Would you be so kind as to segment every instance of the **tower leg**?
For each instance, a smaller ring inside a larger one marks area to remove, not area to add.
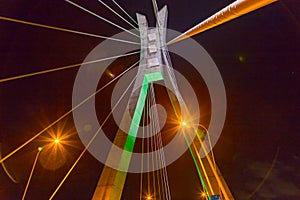
[[[128,152],[132,152],[136,134],[139,126],[141,115],[143,111],[145,100],[147,95],[148,85],[151,82],[158,81],[163,79],[162,71],[161,44],[159,27],[153,28],[148,28],[146,17],[137,13],[137,16],[141,33],[141,49],[143,50],[141,54],[141,62],[139,66],[138,76],[137,76],[129,102],[129,109],[130,111],[134,110],[134,113],[128,135],[119,129],[115,137],[113,144],[123,149]],[[128,169],[129,163],[130,165],[131,154],[121,155],[116,152],[115,153],[112,147],[107,157],[107,161],[114,160],[114,163],[119,163],[115,170],[105,165],[95,190],[92,200],[120,200],[127,175],[126,170],[117,170],[122,166]],[[158,13],[161,23],[165,21],[166,17],[166,7]],[[124,116],[121,123],[128,123],[127,116]]]

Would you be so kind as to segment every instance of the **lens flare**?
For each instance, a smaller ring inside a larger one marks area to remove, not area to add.
[[[47,131],[48,135],[42,136],[41,136],[39,141],[43,143],[42,151],[39,160],[39,162],[45,169],[50,170],[55,170],[61,167],[66,163],[68,158],[71,156],[71,152],[69,148],[71,147],[80,148],[75,144],[77,143],[74,139],[70,138],[76,133],[74,129],[75,128],[69,128],[67,125],[67,121],[65,121],[57,124],[57,126],[53,127]]]
[[[186,127],[187,126],[187,122],[186,121],[182,121],[181,124],[182,127]]]

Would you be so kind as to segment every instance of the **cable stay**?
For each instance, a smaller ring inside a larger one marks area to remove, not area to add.
[[[100,59],[86,62],[69,65],[61,67],[45,70],[42,71],[25,74],[12,77],[4,78],[0,79],[0,83],[14,80],[24,78],[33,76],[40,75],[44,74],[58,71],[72,68],[87,65],[92,64],[103,61],[119,58],[136,54],[138,54],[142,51],[137,51],[131,53],[114,56]]]
[[[70,114],[92,98],[97,94],[107,87],[116,80],[122,76],[134,67],[134,66],[142,61],[142,59],[135,63],[127,69],[113,79],[109,82],[103,86],[95,92],[82,101],[60,117],[46,127],[44,129],[37,133],[31,138],[18,147],[7,155],[5,157],[1,158],[0,163],[4,162],[6,160],[23,148],[31,142],[33,141],[46,131],[56,124],[64,118]]]
[[[126,9],[124,9],[114,0],[112,0],[115,5],[125,14],[138,26],[138,22],[137,24],[136,20],[133,19],[125,10]]]
[[[102,1],[103,0],[98,0],[98,1],[112,12],[115,14],[124,21],[136,30],[139,31],[139,29],[138,28],[128,21],[123,17],[119,14],[113,9]]]
[[[166,168],[165,158],[165,154],[163,148],[162,138],[162,134],[160,130],[158,112],[157,110],[155,96],[153,83],[151,83],[150,91],[153,108],[154,111],[151,113],[153,113],[152,117],[154,120],[154,133],[156,133],[154,143],[155,147],[154,150],[158,150],[159,154],[159,156],[157,164],[160,163],[159,165],[164,167],[158,171],[158,173],[161,172],[160,174],[162,182],[163,182],[162,191],[163,194],[165,194],[161,196],[164,197],[168,200],[171,199],[170,189],[168,180],[168,176]],[[160,190],[160,185],[159,188]]]
[[[84,149],[74,163],[67,173],[57,187],[49,199],[50,200],[52,200],[56,194],[63,184],[70,174],[87,150],[97,136],[100,131],[111,115],[124,97],[125,95],[129,90],[129,89],[134,82],[136,78],[137,77],[135,77],[128,86],[126,90],[123,93],[119,99],[110,112],[104,120],[94,135],[90,140],[88,144],[87,145],[86,144]],[[139,61],[138,62],[131,66],[129,69],[135,66]]]
[[[237,0],[221,10],[215,14],[208,18],[202,22],[191,28],[182,34],[168,42],[167,45],[169,45],[180,41],[193,36],[220,25],[234,19],[251,12],[260,8],[268,5],[277,1],[278,0]]]
[[[143,136],[141,145],[142,153],[141,167],[140,186],[140,200],[145,199],[170,200],[171,198],[170,189],[168,180],[168,176],[166,168],[165,157],[162,140],[162,134],[160,129],[158,113],[156,103],[153,83],[150,83],[145,105],[143,112],[142,122],[143,122],[142,134]],[[146,160],[147,171],[144,178],[143,168]],[[144,126],[148,124],[146,128]],[[146,159],[144,155],[147,155]]]
[[[33,175],[33,173],[35,169],[36,164],[38,160],[38,158],[42,149],[42,147],[40,147],[39,146],[38,151],[35,158],[34,163],[31,170],[26,186],[22,197],[22,200],[25,200],[26,194],[31,180]]]
[[[18,23],[34,26],[44,28],[55,30],[72,33],[98,38],[110,40],[131,44],[139,45],[139,43],[137,42],[128,41],[120,39],[109,37],[99,35],[90,33],[73,30],[59,27],[51,26],[43,24],[27,21],[17,19],[1,16],[0,15],[0,20],[3,20]]]
[[[140,92],[141,104],[137,101],[136,109],[133,116],[137,113],[136,121],[139,126],[141,121],[143,125],[142,129],[141,150],[142,155],[141,160],[139,199],[145,199],[171,200],[171,195],[162,136],[162,132],[160,126],[154,87],[154,81],[159,81],[164,80],[161,69],[157,67],[152,75],[159,72],[162,77],[151,80],[147,80],[148,73],[142,70],[133,78],[116,103],[112,108],[92,137],[71,166],[51,195],[49,200],[52,200],[85,154],[117,107],[133,85],[138,79],[141,71],[144,75],[146,82],[142,82],[142,86],[144,90]],[[189,128],[182,126],[180,130],[182,133],[188,149],[194,162],[206,200],[213,200],[212,196],[217,190],[224,199],[228,200],[233,198],[226,184],[222,178],[216,164],[210,139],[211,136],[206,127],[200,124],[192,124]],[[237,0],[226,7],[167,43],[166,45],[170,45],[198,34],[215,27],[277,1],[278,0]],[[160,64],[165,62],[167,66],[164,73],[170,80],[169,85],[165,84],[168,96],[177,119],[179,121],[190,113],[179,91],[167,47],[165,45],[161,50]],[[0,157],[0,162],[2,165],[5,161],[60,121],[92,98],[144,60],[142,58],[104,85],[43,129],[4,157]],[[135,52],[103,58],[41,71],[0,79],[0,83],[19,79],[53,72],[77,67],[136,54],[144,52],[140,50]],[[139,43],[68,29],[26,21],[0,16],[1,20],[66,32],[132,44],[139,45]],[[64,1],[130,34],[140,38],[140,36],[109,20],[69,0]],[[130,18],[134,24],[130,22],[122,16],[115,10],[101,0],[97,0],[104,6],[136,30],[139,31],[136,27],[137,23],[115,0],[111,0],[118,8]],[[124,150],[128,151],[132,154],[135,146],[134,145],[138,129],[136,125],[130,126],[129,135],[132,137],[126,137]],[[123,173],[124,184],[115,185],[122,179],[115,179],[113,183],[113,187],[117,187],[121,192],[118,198],[121,199],[122,193],[126,178],[123,171],[119,168],[112,173],[102,172],[102,174],[114,174]],[[42,147],[40,147],[36,155],[22,198],[24,200]],[[152,0],[152,3],[158,29],[165,25],[160,25],[160,18],[158,8],[156,0]],[[250,194],[250,198],[260,188],[270,173],[276,161],[278,154],[278,150],[265,179],[264,178],[260,185]],[[131,157],[126,157],[122,156],[120,163],[126,165],[126,169],[128,170]],[[176,98],[181,106],[183,105],[184,109],[180,110],[176,108]],[[140,55],[145,58],[149,69],[154,66],[150,66],[149,57]],[[198,134],[199,127],[203,128],[207,134]],[[206,157],[202,159],[199,151],[201,147]],[[112,186],[106,184],[104,191],[110,191]],[[167,86],[172,87],[175,91],[175,97],[170,91]],[[147,38],[143,38],[148,46],[152,40]],[[159,31],[156,36],[160,41],[162,35]],[[128,141],[134,142],[128,147],[126,145]],[[204,137],[208,137],[208,144],[204,141]],[[143,17],[139,16],[137,17],[140,23]],[[109,199],[111,194],[105,194]]]
[[[64,0],[68,3],[88,13],[108,23],[126,32],[139,38],[140,36],[136,34],[131,32],[132,31],[129,31],[126,29],[114,23],[99,15],[98,15],[95,13],[75,3],[69,0]]]

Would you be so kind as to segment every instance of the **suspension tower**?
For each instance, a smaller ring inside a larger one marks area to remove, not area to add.
[[[107,157],[107,161],[112,160],[117,161],[118,165],[113,168],[104,165],[104,167],[98,182],[93,196],[93,200],[120,200],[127,175],[126,169],[128,169],[130,162],[132,153],[136,139],[138,129],[141,119],[149,86],[152,86],[153,82],[162,81],[168,90],[170,89],[174,92],[170,96],[170,101],[176,101],[181,105],[186,106],[178,89],[166,44],[167,7],[165,6],[159,11],[155,12],[157,20],[156,27],[152,28],[149,27],[145,16],[137,13],[137,18],[139,26],[141,41],[141,48],[142,52],[140,56],[142,61],[140,62],[138,72],[128,105],[129,111],[133,116],[131,122],[125,114],[120,124],[130,127],[127,134],[123,130],[119,129],[114,139],[114,145],[115,145],[123,149],[125,153],[121,155],[117,154],[112,148]],[[207,191],[208,199],[211,199],[211,196],[217,194],[226,199],[234,199],[224,179],[217,166],[210,161],[212,160],[208,157],[199,161],[201,165],[201,171],[205,176],[205,184],[209,186]],[[181,117],[188,114],[188,110],[184,111],[181,111]],[[201,141],[194,144],[199,147],[201,146]],[[194,150],[195,155],[199,153]],[[158,120],[158,116],[153,119]]]
[[[105,165],[94,192],[93,200],[120,200],[125,182],[133,151],[139,126],[141,121],[143,111],[149,88],[153,94],[153,86],[154,82],[164,82],[167,91],[171,90],[172,92],[168,93],[171,101],[176,101],[185,108],[185,104],[178,88],[167,47],[169,45],[210,29],[279,0],[237,0],[228,6],[218,12],[167,43],[166,40],[167,6],[159,11],[155,0],[152,1],[157,21],[155,28],[149,28],[145,16],[137,14],[141,40],[141,60],[134,87],[128,103],[128,107],[132,118],[128,118],[125,114],[121,122],[130,128],[127,132],[119,129],[114,139],[114,144],[124,150],[121,155],[112,148],[107,157],[107,163],[112,160],[116,161],[116,165],[111,167]],[[188,143],[188,147],[196,165],[201,167],[198,171],[202,186],[205,190],[205,197],[212,200],[223,199],[227,200],[234,199],[221,173],[213,159],[213,156],[205,147],[200,136],[196,133],[196,139],[193,139],[192,144]],[[76,109],[93,95],[74,107],[48,126],[4,157],[0,159],[1,164],[10,157],[34,140],[47,130]],[[34,26],[57,30],[108,39],[107,37],[76,31],[20,20],[0,16],[0,19]],[[50,70],[46,70],[38,72],[1,79],[0,82],[3,82],[46,73],[73,67],[80,65],[76,64]],[[92,139],[77,159],[50,198],[52,199],[88,148],[93,140]],[[96,16],[97,15],[78,5],[70,1],[66,1],[73,5],[90,13]],[[199,153],[200,146],[206,154],[206,158],[200,158]],[[188,116],[190,112],[185,109],[180,112],[181,117]],[[156,111],[153,118],[157,124],[158,117]],[[85,65],[96,61],[81,63]],[[169,200],[170,198],[170,192],[168,198],[162,198]],[[196,154],[199,160],[195,159]]]

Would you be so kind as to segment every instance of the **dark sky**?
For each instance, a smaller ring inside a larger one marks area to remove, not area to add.
[[[299,91],[300,81],[299,59],[300,55],[300,0],[281,1],[203,33],[194,37],[208,52],[218,67],[224,81],[227,95],[227,116],[222,134],[214,150],[217,161],[236,199],[246,199],[262,181],[269,170],[272,170],[269,177],[251,199],[300,199],[300,135],[300,95]],[[49,124],[72,107],[72,88],[78,68],[8,82],[0,83],[0,141],[3,145],[2,152],[9,152]],[[89,52],[102,41],[101,39],[14,23],[0,20],[0,74],[1,78],[82,62]],[[78,9],[63,1],[37,0],[1,0],[0,5],[0,15],[8,17],[108,36],[117,34],[120,30]],[[72,135],[67,139],[73,144],[65,148],[62,166],[54,171],[44,168],[42,161],[38,164],[28,194],[28,199],[48,199],[67,170],[83,148],[77,136],[71,115],[59,124]],[[208,0],[162,1],[158,0],[159,8],[167,4],[169,11],[168,28],[183,32],[232,2],[228,0]],[[58,193],[55,199],[90,199],[103,165],[90,155],[86,154]],[[0,169],[0,199],[20,199],[35,156],[35,147],[43,143],[40,138],[16,154],[5,163],[8,169],[20,183],[16,184],[9,180],[4,171]],[[185,154],[168,168],[172,199],[199,199],[200,184],[189,153]],[[150,1],[122,0],[118,1],[133,16],[138,12],[147,15],[151,25],[155,24]],[[127,28],[131,28],[112,14],[96,0],[82,1],[74,1]],[[134,183],[137,178],[133,176],[127,181],[124,191],[124,199],[134,199],[138,193],[138,184]],[[186,72],[192,83],[198,85],[197,78]],[[182,70],[179,65],[173,62],[175,69]],[[129,59],[125,63],[129,65],[133,62]],[[242,62],[238,57],[243,57]],[[271,168],[273,160],[275,164]]]

